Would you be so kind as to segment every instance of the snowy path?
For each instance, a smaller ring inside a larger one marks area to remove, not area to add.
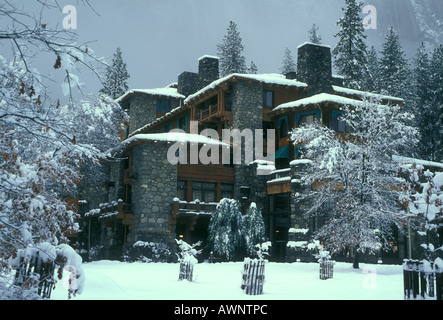
[[[369,265],[361,264],[360,269],[354,270],[351,264],[345,263],[337,263],[334,268],[334,278],[327,280],[319,280],[317,263],[267,263],[265,272],[266,280],[264,286],[264,294],[259,296],[247,296],[240,288],[242,263],[221,263],[213,264],[201,263],[196,266],[197,281],[193,283],[185,281],[178,282],[179,264],[153,263],[149,264],[135,263],[125,263],[113,261],[101,261],[82,264],[86,277],[86,285],[83,293],[72,300],[141,300],[294,300],[403,300],[403,286],[402,267],[389,265]],[[67,293],[60,281],[52,295],[53,300],[67,300]]]

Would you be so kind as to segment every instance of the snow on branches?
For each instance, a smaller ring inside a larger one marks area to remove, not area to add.
[[[425,170],[422,165],[415,163],[401,170],[408,175],[408,180],[402,200],[403,204],[408,208],[409,218],[413,219],[418,229],[418,232],[423,238],[421,246],[424,250],[426,259],[430,261],[435,259],[438,252],[443,251],[443,247],[436,247],[437,243],[441,243],[441,239],[436,239],[440,236],[437,233],[438,229],[443,227],[442,218],[443,220],[443,172],[434,173],[429,170]]]
[[[320,214],[325,215],[326,224],[314,235],[315,239],[321,240],[332,253],[351,247],[357,248],[361,251],[376,251],[383,247],[387,247],[391,234],[392,225],[399,224],[401,213],[399,206],[400,185],[403,180],[398,177],[398,164],[391,158],[398,154],[405,145],[414,145],[416,141],[416,130],[405,124],[410,115],[402,112],[398,106],[387,106],[368,101],[350,106],[343,106],[339,120],[345,123],[347,134],[340,134],[318,123],[310,126],[303,126],[294,130],[292,137],[296,145],[304,145],[304,157],[313,161],[302,178],[302,183],[311,189],[305,198],[312,202],[312,208],[307,214]],[[331,205],[324,206],[325,202]]]
[[[34,1],[43,7],[39,16],[9,2],[0,5],[0,15],[4,28],[0,32],[0,43],[10,44],[13,55],[9,58],[0,54],[0,272],[8,267],[6,261],[28,246],[46,242],[56,246],[67,242],[67,235],[77,229],[74,202],[80,177],[80,168],[86,161],[97,162],[108,155],[107,150],[118,142],[119,126],[127,117],[118,104],[107,97],[101,96],[94,98],[84,96],[84,102],[74,99],[73,88],[82,88],[78,74],[84,68],[96,72],[104,60],[96,57],[91,49],[75,42],[76,36],[70,31],[49,28],[45,23],[44,12],[59,9],[55,1]],[[50,89],[57,81],[52,74],[63,77],[61,94],[50,94]],[[53,69],[44,74],[34,66],[38,59],[49,62]]]

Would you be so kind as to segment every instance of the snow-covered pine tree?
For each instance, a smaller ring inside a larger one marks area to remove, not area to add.
[[[402,181],[397,177],[398,165],[393,158],[405,144],[415,145],[417,131],[412,127],[405,125],[405,121],[410,118],[410,114],[403,112],[399,106],[384,106],[373,102],[365,101],[351,106],[344,106],[342,118],[351,132],[348,138],[338,138],[334,131],[317,123],[294,130],[292,138],[296,144],[305,144],[305,158],[312,160],[312,164],[308,166],[302,178],[302,183],[309,191],[301,200],[310,200],[311,206],[307,214],[325,213],[326,223],[312,236],[324,242],[327,250],[336,253],[347,248],[353,248],[358,252],[378,251],[381,247],[388,248],[393,226],[400,223],[399,188],[389,188],[385,186],[399,186]],[[329,205],[324,207],[325,202]]]
[[[377,51],[374,45],[368,50],[367,61],[367,68],[364,87],[366,91],[373,92],[379,92],[379,65]]]
[[[256,203],[252,202],[250,206],[247,211],[246,216],[244,216],[244,232],[246,252],[250,257],[257,255],[256,245],[261,243],[265,241],[265,226],[263,218],[261,211],[257,208]]]
[[[411,104],[413,112],[415,116],[414,123],[420,133],[420,140],[417,146],[417,154],[420,158],[431,161],[439,161],[438,156],[441,146],[440,140],[441,136],[439,131],[440,129],[440,123],[435,120],[439,118],[439,110],[433,103],[433,95],[430,94],[434,87],[429,54],[423,42],[417,50],[412,71],[412,81]]]
[[[233,73],[247,73],[246,59],[243,55],[244,46],[243,46],[241,37],[235,22],[231,21],[230,22],[227,33],[224,37],[222,44],[217,46],[220,66],[220,72],[221,76],[226,76]]]
[[[121,96],[128,91],[129,87],[127,81],[130,77],[130,76],[127,70],[126,64],[123,60],[122,51],[119,46],[113,56],[112,63],[111,65],[107,66],[106,74],[106,78],[103,84],[105,86],[99,92],[109,96],[114,99],[116,99]]]
[[[356,0],[346,0],[346,8],[343,9],[345,15],[336,23],[340,28],[339,32],[334,36],[339,38],[339,40],[332,52],[334,59],[334,63],[340,75],[345,77],[344,82],[345,86],[355,89],[362,89],[365,75],[365,68],[367,64],[366,58],[367,56],[367,47],[365,43],[366,36],[364,32],[363,20],[360,15],[363,3]]]
[[[319,27],[314,23],[310,30],[308,31],[309,37],[309,41],[312,43],[317,44],[321,44],[322,40],[322,37],[319,35],[318,30],[319,32]]]
[[[431,73],[431,84],[430,88],[431,102],[432,113],[437,115],[436,118],[430,121],[434,121],[437,132],[440,136],[435,139],[435,143],[434,147],[435,153],[433,157],[435,161],[443,162],[443,44],[434,49],[431,59],[430,63]]]
[[[251,60],[250,67],[248,69],[248,73],[251,74],[257,74],[258,72],[258,68],[254,62],[252,61]]]
[[[280,69],[282,74],[284,75],[289,73],[292,72],[296,72],[296,64],[294,61],[291,50],[287,47],[286,47],[282,61],[282,65]]]
[[[381,93],[398,97],[406,98],[408,91],[407,81],[409,74],[409,69],[408,60],[403,49],[396,31],[391,27],[382,48],[379,66],[380,73],[379,74]]]
[[[238,201],[231,199],[223,198],[217,206],[216,210],[211,217],[208,229],[209,234],[208,239],[208,247],[211,252],[229,261],[235,259],[239,252],[241,251],[244,244],[243,235],[243,224],[241,210]]]

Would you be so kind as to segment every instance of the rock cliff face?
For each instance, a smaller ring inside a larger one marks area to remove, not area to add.
[[[432,45],[443,42],[443,1],[439,0],[368,0],[364,3],[374,5],[377,9],[379,31],[383,33],[391,26],[394,26],[406,41],[411,42],[424,41]]]

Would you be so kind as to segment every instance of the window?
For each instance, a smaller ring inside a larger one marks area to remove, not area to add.
[[[171,101],[164,99],[157,101],[157,112],[160,113],[166,113],[170,112],[170,107],[171,109],[170,102]]]
[[[302,125],[310,125],[314,123],[314,115],[312,114],[310,115],[305,115],[301,116],[299,123],[300,127]]]
[[[177,197],[181,200],[187,200],[187,182],[182,180],[179,180],[177,183]]]
[[[263,105],[264,107],[268,107],[273,108],[274,106],[274,92],[272,91],[267,90],[263,90]]]
[[[215,202],[216,200],[216,184],[214,183],[197,182],[193,182],[192,185],[192,196],[193,200],[199,200],[206,203],[209,202]]]
[[[314,123],[316,121],[320,121],[321,117],[321,113],[320,110],[311,110],[313,111],[309,111],[298,113],[295,116],[295,121],[298,127],[299,126],[306,125],[310,125]]]
[[[183,131],[187,131],[188,123],[188,115],[185,115],[187,116],[181,118],[177,120],[177,128],[183,130]]]
[[[230,184],[221,184],[221,196],[222,200],[224,198],[233,199],[234,197],[234,185]]]
[[[283,117],[278,120],[278,125],[280,136],[280,138],[283,138],[288,136],[289,134],[288,119],[287,117]]]
[[[337,132],[344,133],[348,133],[350,132],[350,128],[349,127],[343,119],[342,115],[340,115],[333,117],[331,120],[331,129]]]
[[[285,194],[277,194],[273,196],[272,207],[272,211],[288,211],[290,210],[289,201],[289,194],[287,193]]]

